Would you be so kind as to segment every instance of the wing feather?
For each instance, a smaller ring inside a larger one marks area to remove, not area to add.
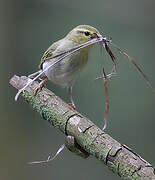
[[[53,43],[44,53],[40,61],[39,68],[40,69],[42,69],[42,65],[45,61],[53,58],[55,50],[56,50],[60,42],[61,41],[56,41],[58,42]]]

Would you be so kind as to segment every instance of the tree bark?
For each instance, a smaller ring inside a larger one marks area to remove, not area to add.
[[[34,90],[38,87],[38,82],[35,81],[29,86],[26,89],[22,94],[23,98],[33,107],[33,109],[40,113],[42,117],[55,127],[57,128],[65,134],[65,136],[73,136],[75,139],[74,148],[69,148],[69,144],[65,146],[70,150],[80,155],[79,151],[85,159],[89,155],[95,156],[99,160],[104,162],[104,164],[108,166],[110,170],[117,174],[121,177],[125,179],[136,180],[155,180],[155,170],[152,165],[143,159],[136,153],[131,149],[125,145],[118,142],[100,129],[95,124],[75,110],[71,109],[69,105],[64,102],[52,92],[45,88],[44,88],[36,94],[34,94]],[[25,86],[30,78],[24,76],[20,77],[15,75],[10,79],[10,84],[19,90]]]

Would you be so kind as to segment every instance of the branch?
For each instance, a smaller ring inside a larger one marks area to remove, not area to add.
[[[40,113],[42,117],[55,127],[61,131],[67,136],[73,136],[75,139],[74,148],[70,148],[67,144],[68,149],[78,154],[77,151],[86,156],[90,155],[94,156],[99,160],[104,162],[104,164],[108,166],[113,172],[118,174],[121,177],[125,179],[135,180],[140,179],[147,180],[151,180],[155,179],[155,170],[152,165],[143,159],[136,153],[131,149],[125,145],[118,142],[114,139],[104,132],[88,119],[76,111],[71,109],[69,105],[64,102],[52,92],[45,88],[44,88],[35,95],[34,96],[34,91],[38,86],[38,82],[34,81],[31,85],[27,87],[26,91],[23,92],[22,95],[27,102],[33,107],[33,109]],[[24,86],[28,81],[30,79],[24,76],[20,77],[14,75],[10,81],[10,84],[19,90],[24,87]]]

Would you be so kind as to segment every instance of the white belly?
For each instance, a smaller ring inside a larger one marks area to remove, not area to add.
[[[45,74],[48,78],[50,80],[53,82],[62,86],[67,86],[72,85],[75,80],[77,76],[86,64],[88,60],[88,56],[81,56],[81,55],[79,52],[75,57],[75,53],[74,56],[74,58],[70,56],[68,57],[67,57],[58,63],[52,66],[46,71],[45,70]],[[43,64],[43,70],[51,65],[53,62],[49,60],[50,61],[45,61]]]

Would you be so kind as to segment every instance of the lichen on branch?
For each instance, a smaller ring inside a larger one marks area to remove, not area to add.
[[[125,179],[136,180],[140,179],[147,180],[151,180],[155,179],[155,171],[151,164],[144,160],[140,156],[127,146],[120,143],[97,127],[96,125],[87,118],[82,115],[78,112],[70,108],[70,106],[63,101],[52,92],[45,88],[44,88],[36,94],[34,92],[38,85],[38,82],[34,81],[31,85],[30,84],[22,94],[23,98],[32,106],[32,108],[40,114],[44,120],[46,120],[52,125],[57,128],[64,133],[65,136],[74,137],[75,143],[72,141],[71,147],[68,143],[66,146],[71,151],[85,158],[91,155],[95,157],[99,160],[104,162],[110,169],[121,177]],[[11,78],[10,83],[13,86],[18,90],[24,87],[24,86],[29,80],[29,78],[24,76],[20,77],[15,75]]]

